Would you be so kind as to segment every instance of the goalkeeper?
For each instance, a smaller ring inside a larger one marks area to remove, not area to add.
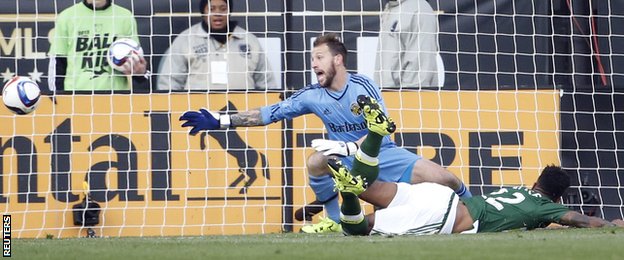
[[[561,197],[569,186],[569,176],[561,167],[547,166],[542,172],[532,189],[522,187],[504,188],[486,195],[459,200],[450,188],[433,183],[407,184],[376,181],[378,173],[381,173],[378,164],[381,158],[380,147],[383,137],[392,133],[395,127],[391,119],[386,116],[374,99],[361,97],[357,100],[361,106],[370,131],[357,153],[351,172],[337,160],[330,159],[328,163],[332,172],[335,183],[343,199],[341,218],[344,233],[348,235],[367,235],[371,234],[392,235],[410,235],[443,234],[466,232],[496,232],[506,230],[523,228],[530,229],[545,227],[551,223],[556,223],[576,227],[595,227],[624,226],[624,221],[618,219],[610,222],[600,218],[585,216],[558,203]],[[383,208],[370,215],[364,216],[357,196],[378,207]]]
[[[261,126],[307,114],[313,113],[323,121],[330,140],[315,140],[313,146],[319,151],[311,155],[306,162],[311,187],[315,193],[317,201],[323,202],[328,217],[313,225],[304,226],[300,231],[308,233],[341,232],[338,194],[334,190],[334,185],[327,166],[328,155],[337,154],[344,156],[343,163],[350,166],[358,146],[356,142],[367,134],[368,130],[356,100],[359,95],[373,96],[384,106],[379,88],[372,80],[364,76],[348,73],[346,67],[347,50],[335,34],[327,34],[317,38],[313,44],[312,57],[312,67],[319,82],[303,88],[285,100],[278,103],[257,109],[230,115],[222,115],[202,109],[198,112],[190,111],[183,114],[180,118],[183,127],[192,127],[189,134],[193,135],[202,130],[213,130],[236,126]],[[382,158],[378,166],[384,171],[378,179],[389,182],[433,182],[448,186],[461,196],[469,197],[470,193],[459,179],[441,166],[399,147],[386,136],[380,140]]]

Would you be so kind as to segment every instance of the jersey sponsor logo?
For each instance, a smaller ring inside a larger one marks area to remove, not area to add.
[[[362,113],[360,106],[355,102],[350,105],[350,109],[353,115],[356,116],[360,116]]]
[[[329,130],[333,132],[339,133],[346,132],[359,131],[367,129],[366,123],[365,122],[357,123],[351,123],[345,122],[344,124],[340,124],[328,123]]]

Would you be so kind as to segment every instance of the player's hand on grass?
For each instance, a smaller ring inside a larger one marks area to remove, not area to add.
[[[203,130],[210,130],[223,129],[229,127],[230,123],[230,115],[221,115],[218,113],[206,110],[202,108],[198,111],[188,111],[183,114],[179,119],[181,121],[186,121],[180,126],[185,127],[192,127],[189,133],[190,135],[194,135]]]
[[[612,221],[610,221],[614,224],[619,227],[624,227],[624,220],[620,219],[616,219]]]
[[[333,155],[346,157],[354,154],[358,149],[358,145],[353,142],[347,142],[330,140],[322,139],[313,139],[311,145],[316,151],[323,152],[323,155],[328,156]]]

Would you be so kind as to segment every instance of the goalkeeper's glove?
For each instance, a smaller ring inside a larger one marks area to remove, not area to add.
[[[179,119],[181,121],[187,121],[182,124],[182,127],[193,127],[188,134],[193,135],[197,134],[200,130],[208,130],[225,129],[229,127],[231,122],[229,115],[222,115],[218,113],[206,110],[202,108],[199,112],[195,111],[188,111],[183,114]]]
[[[313,148],[317,151],[322,152],[324,156],[334,155],[346,157],[347,156],[354,155],[357,151],[359,147],[356,142],[349,142],[339,141],[320,139],[314,139],[311,144]]]

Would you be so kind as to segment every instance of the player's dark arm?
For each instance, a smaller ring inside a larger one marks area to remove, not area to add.
[[[260,110],[261,109],[254,109],[252,110],[246,111],[231,115],[231,126],[242,126],[246,127],[255,126],[261,126],[266,125],[263,123],[262,116]]]
[[[576,227],[586,228],[607,227],[612,227],[617,225],[601,218],[588,216],[581,214],[575,211],[569,211],[560,219],[559,224]]]

